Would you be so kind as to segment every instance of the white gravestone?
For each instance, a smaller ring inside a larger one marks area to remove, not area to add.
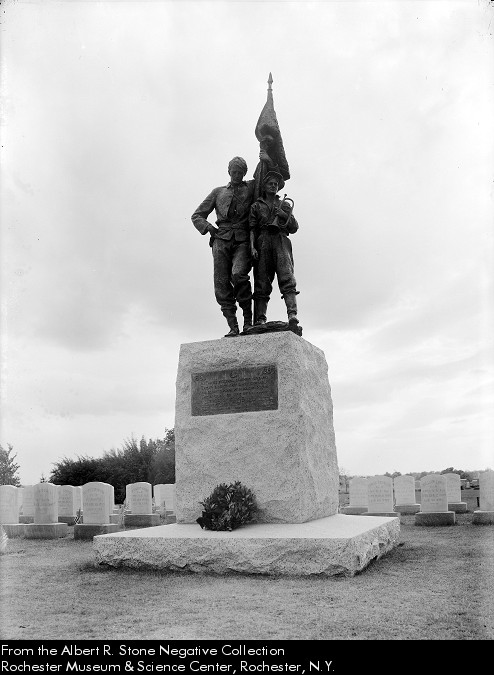
[[[395,502],[397,506],[402,505],[410,505],[416,503],[415,492],[415,480],[413,476],[409,475],[402,475],[394,478],[393,482]]]
[[[58,513],[59,517],[72,517],[76,515],[77,511],[75,497],[75,487],[70,485],[62,485],[58,492]]]
[[[175,510],[175,484],[164,484],[164,495],[166,507],[166,510],[174,512]]]
[[[18,498],[17,487],[10,485],[0,485],[0,524],[19,524],[19,517]]]
[[[17,490],[18,504],[19,510],[19,514],[23,513],[22,512],[24,495],[24,487],[18,487]]]
[[[110,505],[108,485],[107,483],[95,481],[87,483],[82,487],[82,495],[84,511],[83,519],[84,525],[94,524],[97,525],[110,524]]]
[[[114,513],[116,506],[115,507],[114,490],[114,486],[111,484],[107,483],[109,492],[109,500],[110,514]]]
[[[130,509],[132,514],[135,515],[152,514],[152,485],[148,482],[143,481],[134,483],[128,485],[128,493],[130,504]]]
[[[23,502],[23,516],[27,516],[34,517],[34,485],[24,485]]]
[[[461,482],[459,474],[453,473],[448,473],[443,475],[445,475],[447,482],[447,495],[448,503],[457,503],[462,501],[461,490]]]
[[[390,477],[382,475],[377,475],[368,478],[368,513],[370,514],[374,513],[393,512],[393,483]]]
[[[434,474],[430,474],[420,478],[421,492],[421,512],[426,513],[439,513],[448,511],[447,482],[444,475]]]
[[[481,511],[489,511],[494,512],[494,470],[488,470],[480,473],[479,476],[479,488],[480,492],[479,501],[479,507]]]
[[[157,484],[153,486],[153,491],[154,503],[156,508],[161,511],[165,508],[166,510],[165,497],[165,484]],[[165,507],[163,506],[165,503]]]
[[[350,480],[349,489],[349,506],[351,507],[368,508],[368,479],[361,477],[355,477]]]
[[[58,494],[57,485],[46,482],[34,485],[34,524],[54,524],[58,523]]]

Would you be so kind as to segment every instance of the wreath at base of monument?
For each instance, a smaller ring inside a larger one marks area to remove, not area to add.
[[[210,495],[200,503],[203,508],[202,516],[196,519],[202,529],[221,531],[231,531],[243,525],[253,522],[257,514],[258,508],[254,492],[237,481],[228,485],[224,483],[217,485]]]

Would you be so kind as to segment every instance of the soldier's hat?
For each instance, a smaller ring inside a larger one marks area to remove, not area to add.
[[[278,182],[278,191],[282,189],[285,185],[283,177],[279,172],[273,170],[269,170],[266,174],[263,179],[263,184],[264,184],[271,178],[275,178]]]

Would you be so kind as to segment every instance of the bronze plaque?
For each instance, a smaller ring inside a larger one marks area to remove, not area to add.
[[[256,367],[249,367],[199,373],[192,373],[192,416],[199,416],[269,410],[276,410],[278,406],[278,381],[276,364]]]

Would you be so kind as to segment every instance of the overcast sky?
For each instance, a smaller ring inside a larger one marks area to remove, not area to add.
[[[253,130],[266,99],[268,74],[272,71],[274,102],[292,177],[283,191],[292,198],[300,229],[292,238],[303,338],[324,351],[329,368],[339,469],[353,475],[494,467],[493,221],[494,129],[494,7],[487,1],[338,2],[106,1],[61,2],[12,0],[2,3],[1,41],[2,131],[1,199],[2,401],[1,444],[13,444],[23,484],[37,483],[62,457],[99,456],[131,437],[160,438],[174,425],[175,384],[180,344],[221,338],[228,328],[213,295],[211,248],[191,224],[190,215],[212,188],[228,182],[227,164],[234,155],[245,157],[251,179],[260,151]],[[277,287],[269,307],[268,320],[287,319]]]

